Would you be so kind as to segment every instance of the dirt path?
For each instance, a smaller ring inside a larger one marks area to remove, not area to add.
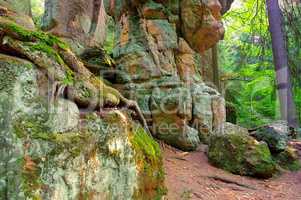
[[[233,175],[210,165],[205,154],[205,147],[203,146],[198,149],[198,151],[189,153],[188,154],[172,148],[164,146],[164,165],[166,173],[166,183],[168,190],[168,194],[165,200],[301,200],[301,171],[297,172],[285,172],[282,176],[266,180],[260,180],[241,176]]]

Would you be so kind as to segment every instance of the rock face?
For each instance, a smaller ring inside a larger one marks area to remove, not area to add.
[[[271,153],[266,143],[256,141],[255,139],[248,135],[247,130],[246,132],[240,128],[236,126],[236,131],[234,125],[231,125],[230,130],[225,134],[221,135],[215,134],[210,137],[209,147],[208,154],[209,161],[214,165],[236,174],[243,175],[253,176],[261,178],[268,178],[272,176],[276,171],[276,163],[273,161]]]
[[[206,143],[208,135],[213,132],[223,132],[223,124],[226,117],[224,98],[214,89],[206,85],[203,81],[213,81],[211,61],[213,58],[211,49],[223,37],[224,31],[221,21],[221,11],[229,9],[231,2],[214,0],[201,1],[189,0],[182,1],[178,0],[146,0],[142,1],[122,0],[91,0],[87,1],[77,0],[68,1],[46,0],[46,12],[43,20],[45,29],[57,35],[67,38],[73,49],[77,49],[79,53],[88,46],[101,43],[100,35],[95,33],[103,33],[105,21],[104,7],[108,15],[112,17],[115,23],[115,42],[113,52],[113,57],[117,66],[113,70],[117,77],[112,83],[127,97],[137,101],[147,119],[153,133],[158,138],[172,145],[185,150],[194,150],[202,140]],[[112,73],[112,68],[92,67],[103,74]]]
[[[147,119],[153,133],[158,138],[172,145],[185,150],[193,150],[197,147],[201,140],[206,141],[208,135],[213,132],[222,132],[225,119],[225,106],[224,100],[216,90],[207,86],[202,81],[213,81],[211,61],[212,57],[210,48],[214,46],[223,37],[224,29],[220,20],[222,9],[228,9],[228,4],[222,4],[217,0],[199,1],[189,0],[185,1],[175,0],[166,0],[162,1],[154,0],[137,1],[125,0],[95,0],[86,1],[76,0],[68,1],[46,0],[46,13],[43,20],[45,29],[55,34],[66,38],[74,49],[80,50],[92,44],[100,44],[102,40],[91,31],[93,27],[96,33],[103,33],[105,21],[105,13],[103,9],[115,20],[115,43],[113,51],[113,57],[117,66],[113,70],[117,77],[113,82],[118,89],[127,97],[137,101]],[[103,74],[111,73],[113,69],[94,66],[92,70],[96,69]]]
[[[202,55],[222,38],[224,30],[220,20],[222,7],[219,2],[214,0],[206,1],[197,1],[189,0],[185,1],[173,0],[155,1],[151,0],[141,1],[127,1],[115,0],[106,2],[107,12],[113,17],[117,27],[115,48],[113,50],[113,57],[116,62],[117,80],[115,86],[128,97],[137,101],[146,116],[155,136],[169,144],[185,150],[194,150],[200,142],[199,138],[205,141],[208,135],[213,132],[223,132],[223,124],[225,120],[225,105],[223,97],[214,89],[203,83],[204,69],[202,64],[204,61]]]
[[[105,23],[106,13],[105,15],[103,0],[45,0],[45,13],[43,18],[43,22],[42,26],[43,30],[48,31],[61,37],[68,41],[72,46],[74,50],[77,50],[77,53],[81,53],[85,47],[99,47],[103,41],[105,36]]]
[[[162,167],[162,158],[159,146],[131,116],[132,111],[126,108],[106,109],[101,112],[93,110],[83,110],[75,100],[65,94],[64,86],[70,87],[74,73],[58,53],[54,50],[53,45],[64,45],[60,48],[70,52],[69,48],[56,37],[39,32],[33,32],[22,27],[23,23],[19,23],[20,14],[11,10],[4,4],[0,4],[2,13],[0,17],[1,37],[0,52],[0,124],[1,128],[0,141],[0,199],[43,199],[48,200],[99,199],[122,199],[127,200],[138,199],[160,199],[164,192],[164,173]],[[60,79],[59,85],[54,83],[57,77],[65,77],[65,70],[70,73],[69,79]],[[21,41],[8,34],[11,30],[25,41]],[[26,49],[26,53],[22,54],[15,53],[19,47]],[[92,96],[87,90],[80,90],[86,98]],[[11,41],[15,42],[14,48],[6,48]],[[45,60],[50,61],[48,66],[42,67]],[[28,37],[31,42],[25,42]],[[80,70],[85,70],[83,64]],[[84,82],[85,78],[77,80]]]
[[[96,113],[80,114],[76,105],[68,100],[60,99],[50,102],[42,95],[45,91],[41,90],[41,84],[38,77],[45,76],[34,65],[27,61],[4,55],[0,55],[1,68],[0,73],[0,102],[1,135],[0,178],[0,198],[21,199],[30,198],[49,199],[154,199],[163,194],[159,193],[164,191],[163,181],[162,160],[158,144],[152,140],[140,126],[133,121],[125,111],[108,111],[100,118]]]
[[[31,16],[31,4],[30,0],[21,0],[23,1],[17,0],[0,0],[0,4],[6,7],[9,7],[11,11],[12,10],[13,10],[18,13],[21,14],[29,16]]]
[[[9,10],[10,19],[23,26],[27,28],[32,30],[35,29],[35,26],[33,21],[31,17],[31,11],[30,0],[21,0],[23,1],[15,0],[0,0],[0,8],[1,16],[5,16]]]

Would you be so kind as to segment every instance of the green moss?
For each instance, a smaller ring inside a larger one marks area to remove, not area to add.
[[[57,52],[51,47],[45,43],[41,42],[39,43],[33,43],[30,47],[31,50],[35,50],[44,52],[48,55],[53,58],[60,64],[64,64],[64,62]]]
[[[64,64],[63,66],[65,66],[66,72],[66,76],[63,81],[63,84],[66,85],[74,85],[74,72],[68,67]]]
[[[65,63],[61,57],[58,53],[58,52],[54,50],[55,49],[51,47],[47,44],[43,42],[38,42],[40,43],[26,43],[29,47],[31,51],[40,51],[46,53],[48,57],[49,57],[53,59],[59,64],[64,67],[66,74],[65,78],[63,80],[63,84],[66,85],[72,85],[74,82],[74,73]]]
[[[52,152],[52,154],[58,154],[66,149],[73,157],[77,157],[82,151],[84,145],[88,143],[90,138],[91,138],[92,134],[83,131],[81,132],[75,132],[59,133],[55,133],[49,132],[49,127],[43,125],[45,122],[37,120],[35,117],[27,116],[23,116],[14,121],[13,127],[15,131],[16,136],[20,138],[27,138],[43,140],[51,143],[56,145],[55,152]]]
[[[41,188],[42,182],[40,178],[41,171],[36,164],[33,169],[26,169],[24,166],[26,166],[26,161],[25,157],[22,161],[21,166],[23,166],[22,172],[22,182],[21,186],[26,198],[30,198],[34,200],[41,200],[40,194],[36,192]]]
[[[26,29],[23,27],[13,22],[2,17],[0,19],[0,28],[5,31],[9,34],[14,34],[22,40],[29,41],[36,41],[37,39],[43,42],[52,47],[56,45],[57,46],[62,49],[69,49],[68,45],[57,37],[53,36],[54,35],[49,34],[39,31],[33,31]]]
[[[224,169],[235,174],[253,176],[261,178],[267,178],[272,176],[276,171],[276,164],[273,160],[270,152],[268,146],[264,143],[259,143],[251,137],[245,134],[227,134],[225,135],[212,135],[210,139],[209,146],[208,156],[209,160],[212,164],[216,166]]]
[[[140,187],[140,191],[136,191],[135,198],[133,199],[147,199],[153,197],[150,199],[160,199],[166,193],[166,189],[164,186],[164,175],[162,159],[161,150],[157,142],[147,134],[143,128],[139,126],[135,130],[131,140],[134,149],[136,154],[136,160],[140,169],[139,182]]]
[[[253,172],[251,173],[249,173],[249,175],[253,175],[264,178],[270,177],[276,170],[276,164],[272,158],[271,152],[270,151],[268,147],[265,143],[260,143],[262,144],[255,145],[253,150],[244,155],[246,158],[247,164],[250,164],[253,170]]]
[[[50,34],[38,31],[34,31],[28,30],[20,26],[13,22],[0,17],[0,29],[1,29],[7,32],[7,34],[12,34],[17,36],[20,40],[25,40],[24,45],[27,45],[31,51],[40,51],[45,53],[51,58],[55,60],[59,65],[63,66],[66,73],[66,78],[62,82],[66,85],[70,85],[74,83],[74,73],[65,63],[54,47],[58,47],[65,50],[69,48],[67,44],[58,38]]]
[[[297,171],[301,169],[301,165],[297,151],[293,148],[291,147],[287,147],[285,150],[277,155],[274,156],[275,159],[278,164],[283,168],[287,170],[293,171]]]
[[[148,159],[152,161],[156,161],[157,159],[161,157],[161,151],[159,146],[157,142],[152,138],[148,135],[142,127],[138,127],[133,137],[132,144],[133,144],[135,149],[138,150],[143,151],[143,153],[146,157]]]

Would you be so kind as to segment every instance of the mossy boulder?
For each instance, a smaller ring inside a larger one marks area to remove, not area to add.
[[[78,199],[123,199],[127,200],[136,199],[160,199],[165,190],[161,151],[157,143],[147,135],[143,128],[131,118],[128,110],[109,110],[101,114],[92,111],[80,114],[76,105],[71,100],[56,98],[52,99],[47,97],[53,93],[43,70],[28,61],[10,56],[0,54],[0,124],[1,128],[0,141],[0,199],[59,199],[65,200]]]
[[[290,146],[287,146],[286,149],[277,155],[275,157],[277,161],[277,162],[282,168],[293,171],[296,171],[301,169],[301,164],[299,158],[298,151],[294,148]]]
[[[209,146],[208,153],[209,162],[218,167],[226,170],[235,174],[251,176],[262,178],[268,178],[274,175],[276,171],[276,164],[273,160],[271,153],[266,143],[257,141],[251,137],[247,134],[238,132],[231,132],[227,134],[214,134],[210,136]]]
[[[272,153],[279,153],[285,150],[287,146],[289,139],[289,128],[286,122],[280,121],[259,128],[254,132],[250,134],[257,139],[257,140],[266,142],[268,145]]]

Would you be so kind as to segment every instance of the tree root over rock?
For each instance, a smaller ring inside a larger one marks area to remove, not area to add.
[[[55,36],[42,32],[28,30],[16,24],[5,17],[0,17],[0,50],[4,53],[9,53],[29,60],[39,67],[42,70],[46,72],[49,80],[55,85],[56,91],[52,91],[53,94],[60,94],[67,90],[67,98],[75,102],[80,107],[86,107],[93,108],[95,110],[100,109],[106,106],[123,108],[123,106],[135,112],[136,116],[139,121],[150,134],[146,121],[137,103],[127,99],[117,90],[106,85],[103,81],[88,70],[80,59],[69,49],[68,45]]]

